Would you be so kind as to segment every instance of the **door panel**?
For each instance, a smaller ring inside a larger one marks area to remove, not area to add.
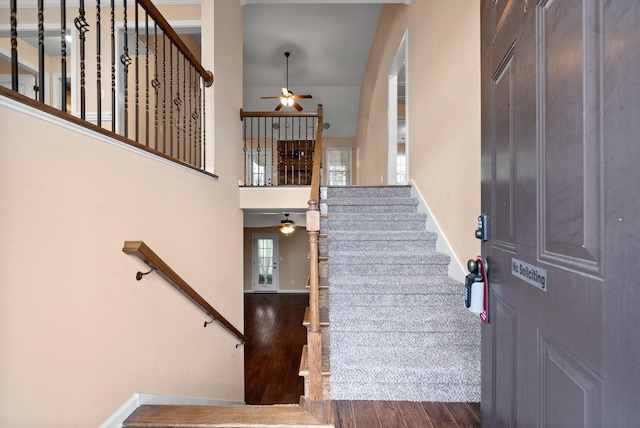
[[[540,394],[539,421],[543,422],[542,426],[581,427],[599,427],[601,419],[600,380],[561,347],[548,342],[544,334],[539,334],[540,360],[541,364],[540,377]]]
[[[619,332],[607,330],[605,320],[626,315],[604,312],[603,299],[611,289],[607,282],[617,283],[615,270],[606,277],[605,248],[606,180],[604,154],[608,152],[603,128],[606,60],[603,38],[603,11],[623,6],[586,0],[498,1],[485,0],[482,6],[482,209],[490,218],[490,239],[482,244],[482,252],[489,262],[490,304],[489,323],[482,329],[482,395],[483,423],[487,426],[589,427],[603,425],[604,393],[615,386],[606,384],[609,367],[602,362],[605,339]],[[511,268],[521,262],[534,268],[545,278],[545,287],[531,286],[528,270]],[[625,289],[625,293],[636,297],[640,292]],[[632,346],[636,353],[640,348],[636,340]],[[636,115],[640,103],[635,100]],[[637,233],[638,225],[629,225]],[[640,158],[635,145],[636,161]],[[635,138],[630,132],[625,138]]]

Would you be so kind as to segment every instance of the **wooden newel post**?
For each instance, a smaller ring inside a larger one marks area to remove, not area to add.
[[[308,358],[309,380],[309,399],[312,401],[321,401],[323,398],[322,387],[322,341],[320,325],[319,306],[319,294],[318,283],[319,279],[318,268],[318,237],[320,229],[320,214],[317,200],[310,200],[308,204],[309,206],[306,216],[306,226],[309,237],[310,271],[310,323],[308,331]]]

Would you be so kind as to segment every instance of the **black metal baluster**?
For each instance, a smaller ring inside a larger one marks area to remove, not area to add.
[[[157,25],[154,21],[154,77],[151,84],[154,90],[155,95],[154,122],[154,134],[155,138],[154,145],[155,149],[158,149],[159,143],[158,135],[159,121],[158,117],[159,113],[159,93],[160,83],[158,79],[158,55],[157,32]]]
[[[128,120],[128,68],[131,63],[131,58],[128,54],[128,33],[127,10],[127,0],[123,0],[123,9],[124,17],[123,15],[124,31],[124,44],[123,53],[120,58],[121,63],[123,66],[124,99],[124,136],[128,138],[128,127],[129,129]]]
[[[85,86],[86,80],[85,54],[86,36],[86,32],[88,31],[89,25],[86,20],[86,16],[84,4],[84,0],[80,0],[79,9],[79,16],[74,19],[74,23],[79,33],[80,45],[80,116],[84,121],[86,114],[86,90]]]
[[[260,129],[260,117],[256,118],[257,126],[257,147],[256,151],[257,155],[257,185],[261,185],[260,180],[260,161],[261,147],[260,142],[261,144]]]
[[[254,170],[253,165],[254,147],[254,122],[255,118],[251,118],[251,124],[250,128],[251,132],[250,138],[250,148],[249,157],[250,163],[249,161],[250,169],[250,185],[253,186],[254,184]]]
[[[181,119],[180,114],[182,101],[180,97],[180,53],[178,49],[176,49],[176,97],[173,102],[176,106],[176,155],[180,160],[180,152],[181,154],[180,145]]]
[[[135,34],[135,141],[140,143],[139,132],[139,22],[139,9],[137,0],[134,0],[134,14],[135,24],[134,28]]]
[[[38,0],[37,4],[38,6],[38,64],[39,62],[38,71],[38,91],[37,99],[44,104],[45,100],[45,60],[44,37],[44,0]]]
[[[162,61],[162,115],[163,142],[163,147],[162,152],[166,154],[166,141],[167,137],[166,118],[166,41],[164,31],[162,37],[162,44],[163,48],[162,50],[163,54]]]
[[[193,102],[193,81],[192,83],[193,75],[193,68],[190,64],[189,71],[189,80],[188,84],[189,90],[188,95],[188,101],[189,107],[188,111],[191,112],[190,117],[189,123],[188,142],[188,154],[189,152],[188,161],[189,164],[193,165],[192,159],[193,157],[193,149],[192,130],[193,120],[195,120],[195,112],[193,109],[192,100]],[[187,145],[187,141],[185,141],[185,145]]]
[[[296,168],[295,169],[298,180],[298,186],[299,184],[300,186],[302,177],[301,176],[300,164],[301,156],[301,145],[302,131],[301,133],[302,128],[301,126],[302,118],[298,118],[297,120],[298,124],[298,131],[297,152],[297,156],[294,160]]]
[[[170,48],[169,63],[169,96],[172,97],[173,95],[173,45],[171,42],[169,46]],[[173,107],[174,103],[172,101],[169,106],[170,110],[169,120],[170,134],[170,145],[169,150],[171,157],[173,154]]]
[[[60,97],[61,95],[60,103],[61,101],[61,111],[66,112],[67,110],[66,105],[67,101],[66,92],[66,59],[67,55],[66,48],[66,0],[61,0],[60,12],[61,14],[61,28],[60,32],[61,42],[61,83],[62,87]]]
[[[285,173],[284,178],[282,183],[280,183],[282,175],[281,174],[284,168],[285,157],[286,153],[283,145],[287,143],[282,142],[281,138],[282,126],[282,118],[279,116],[278,121],[277,135],[278,133],[277,141],[278,163],[278,167],[277,174],[278,184],[285,184],[286,174]],[[286,124],[286,118],[285,120],[285,126]]]
[[[18,63],[17,40],[17,0],[10,0],[10,10],[11,18],[10,16],[11,48],[11,65],[12,87],[12,91],[18,92],[19,88],[18,81]]]
[[[186,87],[187,75],[186,60],[186,56],[183,55],[183,77],[182,81],[183,87],[182,95],[184,99],[183,101],[185,105],[182,109],[183,113],[183,125],[182,129],[183,135],[183,158],[182,160],[186,161],[187,139],[186,141],[187,121],[187,98]]]
[[[115,133],[116,131],[116,85],[115,81],[116,73],[116,58],[115,35],[115,0],[111,0],[110,5],[111,8],[110,13],[110,27],[111,49],[111,108],[112,132]]]
[[[102,107],[101,68],[101,9],[100,0],[96,0],[96,55],[97,63],[96,62],[97,71],[97,125],[100,126],[102,125]]]
[[[206,169],[206,159],[207,161],[206,154],[206,91],[203,77],[201,79],[202,97],[202,141],[201,145],[202,157],[202,165],[203,169]]]
[[[202,166],[202,117],[201,113],[202,109],[202,80],[198,74],[196,74],[197,88],[197,98],[198,96],[197,105],[197,118],[196,149],[196,163],[198,167]]]
[[[264,176],[264,184],[265,186],[270,185],[270,176],[269,178],[267,174],[269,171],[267,160],[268,150],[267,146],[268,136],[267,119],[268,118],[264,117],[264,145],[265,149]]]
[[[145,77],[145,91],[146,95],[145,104],[145,126],[146,146],[149,147],[149,109],[150,95],[149,86],[150,82],[149,75],[149,30],[148,13],[145,8],[145,47],[146,45],[145,54],[145,71],[146,69]]]
[[[243,121],[243,160],[244,170],[243,181],[245,186],[249,185],[246,181],[247,175],[247,126],[248,118],[245,117]]]
[[[275,159],[276,151],[274,151],[274,130],[273,132],[274,126],[274,120],[272,116],[271,119],[271,131],[270,129],[271,137],[271,166],[270,171],[271,175],[270,180],[270,185],[274,185],[273,179],[274,177],[274,173]]]

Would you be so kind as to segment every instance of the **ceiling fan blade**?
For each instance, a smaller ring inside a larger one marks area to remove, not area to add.
[[[298,103],[294,101],[293,106],[294,108],[295,106],[296,110],[301,111],[303,110],[303,107],[298,104]]]
[[[275,111],[279,111],[283,106],[282,102],[281,104],[280,102],[275,109]]]
[[[264,96],[262,97],[260,98],[262,99],[278,99],[282,96]]]
[[[294,98],[301,99],[311,99],[313,98],[312,95],[294,95]]]

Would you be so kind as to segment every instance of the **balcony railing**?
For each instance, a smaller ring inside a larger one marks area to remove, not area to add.
[[[20,101],[195,169],[203,170],[205,166],[206,129],[205,88],[213,84],[213,74],[201,65],[198,58],[171,26],[150,0],[114,0],[102,5],[100,0],[91,1],[91,7],[85,7],[85,0],[60,0],[60,6],[45,7],[44,0],[37,0],[37,8],[10,0],[9,10],[0,8],[0,14],[5,23],[0,22],[0,69],[8,70],[8,74],[0,74],[0,94]]]
[[[246,112],[241,109],[240,114],[243,124],[243,186],[280,186],[287,185],[308,186],[312,184],[312,174],[316,151],[317,135],[322,136],[322,107],[320,104],[316,112]]]

